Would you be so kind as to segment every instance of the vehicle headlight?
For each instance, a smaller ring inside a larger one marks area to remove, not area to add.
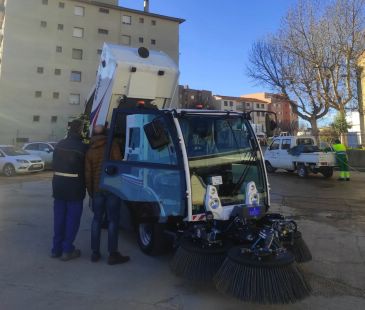
[[[15,160],[19,163],[26,163],[24,164],[29,163],[29,161],[22,159],[17,159]]]

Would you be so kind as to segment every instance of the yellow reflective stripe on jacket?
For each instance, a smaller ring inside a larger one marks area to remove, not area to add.
[[[346,152],[346,147],[342,144],[335,144],[334,143],[333,148],[335,151],[336,152]]]

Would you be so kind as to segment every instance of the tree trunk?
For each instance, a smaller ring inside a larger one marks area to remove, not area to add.
[[[347,133],[341,132],[340,137],[341,143],[345,145],[346,147],[348,144],[348,137]],[[341,118],[342,119],[346,120],[346,112],[344,106],[341,106],[339,111]]]
[[[314,117],[313,116],[310,120],[311,127],[312,133],[312,134],[315,138],[316,140],[318,146],[319,144],[319,132],[317,123],[317,119]]]

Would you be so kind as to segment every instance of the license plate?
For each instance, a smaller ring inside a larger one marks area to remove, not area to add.
[[[42,164],[35,164],[34,163],[33,168],[42,168]]]

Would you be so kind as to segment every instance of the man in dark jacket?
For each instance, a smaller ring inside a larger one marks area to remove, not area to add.
[[[100,258],[100,240],[103,215],[106,210],[108,221],[108,249],[109,253],[108,262],[109,265],[120,264],[129,261],[129,257],[121,255],[118,251],[118,237],[119,227],[120,205],[120,199],[112,193],[99,188],[100,179],[103,161],[107,143],[107,137],[103,126],[97,125],[94,129],[90,147],[86,154],[85,165],[85,177],[87,190],[92,200],[92,207],[94,214],[91,230],[91,246],[92,250],[91,261],[96,263]],[[121,150],[115,142],[111,149],[110,160],[121,160]]]
[[[73,120],[70,125],[68,136],[56,145],[53,155],[53,164],[54,174],[52,183],[54,202],[54,232],[52,254],[52,258],[61,257],[61,260],[65,261],[79,257],[81,254],[80,250],[75,248],[73,244],[79,229],[83,206],[83,202],[86,192],[84,176],[84,167],[85,155],[87,146],[82,143],[81,133],[83,126],[82,120]]]

